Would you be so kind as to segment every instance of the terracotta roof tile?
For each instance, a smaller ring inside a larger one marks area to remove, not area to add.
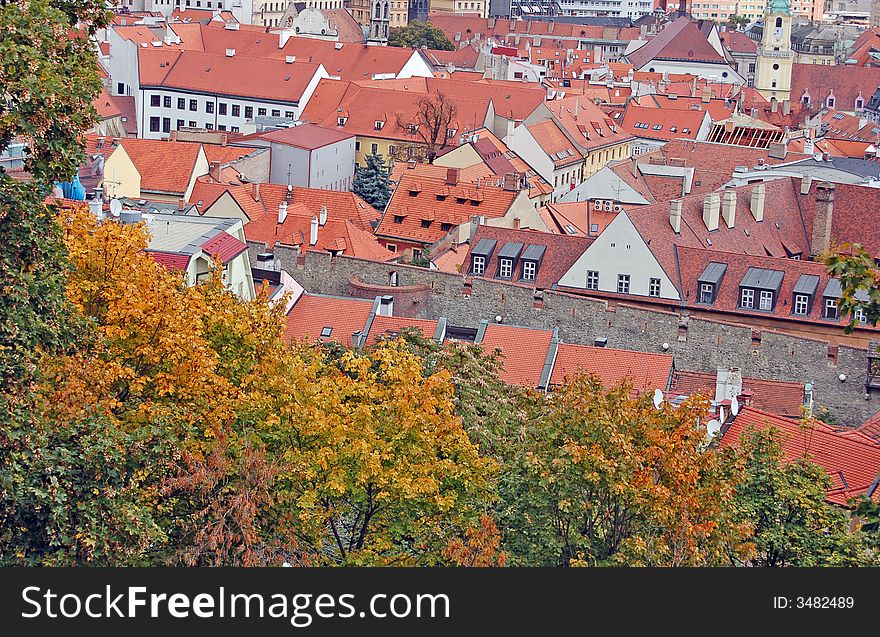
[[[723,59],[691,20],[690,17],[682,16],[667,25],[664,29],[645,44],[628,55],[628,61],[633,64],[635,68],[641,68],[653,60],[679,60],[693,62],[724,63]]]
[[[489,352],[499,349],[503,356],[503,365],[500,375],[501,380],[507,383],[536,388],[541,379],[544,364],[552,337],[551,331],[514,327],[492,323],[488,325],[482,344],[484,351]]]
[[[311,124],[303,124],[303,125],[280,129],[258,134],[258,138],[303,149],[314,150],[355,136],[351,133],[343,130],[331,129]]]
[[[126,137],[119,140],[120,145],[134,164],[141,176],[141,191],[180,195],[184,194],[196,168],[196,163],[202,148],[201,144],[193,143],[143,139]]]
[[[213,257],[219,259],[223,264],[227,263],[247,250],[247,244],[232,236],[222,231],[199,246],[202,250]]]
[[[722,447],[737,444],[749,428],[762,429],[772,425],[783,432],[784,459],[789,462],[805,457],[822,467],[828,473],[832,485],[827,494],[829,502],[844,506],[849,498],[864,495],[876,480],[880,469],[880,444],[870,444],[822,427],[804,430],[799,422],[781,417],[749,407],[744,407],[724,433],[720,443]]]
[[[332,297],[309,294],[303,294],[287,315],[285,334],[287,340],[301,339],[325,341],[336,341],[349,347],[352,343],[352,336],[354,332],[363,330],[372,311],[373,301],[352,298]],[[330,329],[330,336],[321,336],[326,327]]]
[[[802,383],[797,383],[773,380],[766,380],[744,377],[742,381],[743,393],[748,395],[748,404],[755,408],[785,417],[797,418],[801,416],[804,403],[804,387]],[[703,394],[713,399],[715,395],[717,374],[680,370],[674,370],[670,395],[689,396],[693,394]]]
[[[634,390],[639,393],[650,392],[656,389],[666,390],[672,370],[673,356],[664,354],[640,352],[561,343],[557,355],[550,381],[552,385],[560,385],[568,378],[578,373],[596,374],[607,388],[628,380],[632,382]]]
[[[382,338],[394,338],[403,328],[415,328],[424,338],[431,339],[433,336],[437,326],[437,320],[431,320],[401,317],[375,316],[370,328],[367,343],[369,345],[375,344]]]
[[[642,107],[632,100],[627,107],[621,125],[623,130],[634,136],[665,141],[676,139],[686,139],[695,140],[701,132],[701,127],[707,114],[702,111],[676,109],[665,107]]]
[[[880,210],[880,189],[854,184],[835,184],[831,234],[832,242],[836,244],[861,244],[874,258],[880,258],[880,225],[873,223],[865,223],[865,211],[873,211]],[[813,222],[815,215],[815,204],[818,181],[814,179],[807,195],[800,195],[807,231],[812,233]]]
[[[869,437],[879,443],[880,443],[880,411],[859,426],[856,430],[864,435]]]
[[[831,72],[822,65],[808,64],[792,64],[791,101],[800,103],[806,93],[809,97],[811,106],[820,107],[824,105],[827,98],[832,92],[836,100],[835,107],[845,111],[854,111],[856,100],[860,93],[865,105],[880,83],[880,68],[839,65]]]

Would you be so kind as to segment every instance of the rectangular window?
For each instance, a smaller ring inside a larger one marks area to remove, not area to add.
[[[249,119],[253,117],[253,107],[249,106],[245,106],[245,118]],[[236,106],[233,106],[233,115],[236,115],[237,110]]]
[[[178,98],[177,101],[177,107],[180,111],[185,109],[185,99],[183,98]]]
[[[234,117],[239,117],[240,115],[240,109],[241,109],[240,105],[234,104],[233,104],[231,108],[231,115]],[[247,115],[247,111],[249,107],[246,107],[246,117],[250,117],[250,115]]]
[[[223,124],[219,125],[218,126],[218,130],[223,131],[227,130],[226,129],[226,125],[221,125]]]
[[[178,130],[184,127],[186,125],[185,124],[184,120],[180,119],[177,119],[176,122],[176,127]]]
[[[378,152],[378,146],[376,143],[372,143],[371,146],[371,150],[372,154],[377,154]]]
[[[396,253],[398,247],[394,244],[386,244],[386,249],[393,253]]]
[[[163,118],[162,124],[162,128],[163,132],[168,133],[170,132],[171,128],[171,118]]]
[[[754,309],[754,290],[745,288],[741,290],[741,298],[740,307],[747,309]]]
[[[500,259],[499,277],[504,278],[510,278],[512,275],[513,260],[509,259]]]
[[[239,132],[239,127],[235,126],[232,126],[230,130],[232,131],[230,132]]]
[[[207,131],[208,130],[213,130],[213,124],[211,123],[206,123],[205,127]]]
[[[197,100],[193,99],[192,98],[189,102],[189,110],[192,111],[197,111]]]
[[[355,149],[356,151],[360,151],[360,143],[361,142],[357,141],[355,143]]]
[[[150,132],[159,132],[160,128],[160,117],[150,117]]]
[[[623,274],[619,274],[618,277],[617,292],[623,294],[628,294],[630,289],[630,275]]]
[[[853,310],[853,317],[859,324],[863,324],[867,322],[866,314],[863,308],[858,307]]]
[[[586,289],[591,290],[597,290],[599,283],[599,271],[588,271],[586,279]]]
[[[536,263],[532,261],[523,261],[523,267],[522,278],[526,281],[534,281],[536,273]]]
[[[171,108],[172,106],[172,98],[169,96],[164,96],[163,99],[163,107],[166,108]]]
[[[765,290],[760,291],[759,305],[759,309],[763,310],[768,311],[772,310],[773,306],[773,291]]]
[[[649,285],[649,296],[655,297],[659,297],[661,288],[661,282],[659,278],[650,278]]]
[[[292,111],[285,111],[285,115],[284,113],[285,118],[289,119],[293,119],[294,117],[294,112]]]
[[[206,102],[205,106],[206,110],[206,113],[212,114],[214,111],[214,103],[212,102]]]
[[[826,298],[824,312],[823,316],[827,319],[833,319],[835,320],[839,318],[838,303],[837,299],[833,298]]]
[[[265,108],[258,108],[257,112],[258,116],[265,116],[267,113],[267,109]]]
[[[710,283],[700,283],[699,299],[699,303],[704,303],[709,304],[713,303],[714,299],[714,285]]]
[[[485,256],[473,256],[472,263],[472,273],[476,275],[482,275],[485,271]]]
[[[160,96],[158,95],[152,95],[150,99],[150,104],[152,107],[156,107],[160,106]]]
[[[197,122],[192,120],[188,122],[188,126],[192,128],[196,128],[197,126]]]
[[[280,113],[280,109],[273,109],[271,112],[271,116],[274,117],[280,117],[281,111]]]
[[[124,95],[125,93],[125,84],[120,82],[118,83],[117,84],[117,94],[120,95]]]
[[[222,115],[227,115],[227,104],[225,103],[220,102],[219,105],[219,114]]]
[[[809,298],[807,295],[797,294],[794,296],[793,313],[796,315],[805,315],[808,313],[809,303]]]

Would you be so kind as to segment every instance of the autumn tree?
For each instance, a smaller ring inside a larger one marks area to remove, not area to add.
[[[415,140],[419,140],[426,148],[427,161],[431,164],[440,151],[455,142],[456,124],[458,112],[457,105],[442,92],[438,90],[421,98],[417,102],[417,110],[409,119],[402,114],[398,114],[396,120],[397,128]]]
[[[497,519],[505,537],[504,547],[513,566],[619,565],[624,564],[674,566],[728,564],[730,555],[748,556],[747,526],[732,519],[736,467],[705,446],[705,404],[692,399],[675,408],[665,404],[658,411],[648,397],[634,398],[630,386],[622,385],[606,391],[598,378],[580,377],[572,380],[544,401],[518,432],[512,432],[508,441],[510,451],[502,474]]]
[[[842,291],[837,307],[842,315],[850,318],[846,330],[849,334],[860,322],[856,316],[860,311],[864,317],[863,323],[869,326],[875,326],[880,318],[880,273],[874,260],[861,245],[841,246],[838,250],[825,255],[825,262],[829,273],[840,280]]]
[[[450,51],[456,50],[454,44],[449,40],[441,29],[429,23],[416,20],[411,20],[405,27],[393,28],[389,31],[388,46],[410,48],[420,48],[425,47],[431,49]]]
[[[756,554],[745,563],[755,566],[850,566],[870,563],[875,560],[859,532],[850,532],[848,513],[826,503],[826,492],[830,485],[830,478],[824,469],[810,461],[808,454],[789,463],[784,457],[782,433],[778,428],[768,427],[764,429],[749,431],[740,447],[745,459],[745,476],[737,487],[736,506],[742,521],[752,526]]]

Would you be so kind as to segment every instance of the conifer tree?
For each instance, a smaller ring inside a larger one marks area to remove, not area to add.
[[[353,192],[362,198],[375,208],[383,212],[390,198],[390,188],[389,171],[381,154],[371,153],[365,156],[366,166],[362,168],[357,166],[353,187]]]

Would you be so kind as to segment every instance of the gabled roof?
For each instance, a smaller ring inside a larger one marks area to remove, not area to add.
[[[846,65],[835,66],[833,72],[829,72],[827,67],[821,68],[825,65],[805,64],[793,64],[791,80],[791,101],[800,102],[806,93],[809,97],[812,106],[823,105],[828,96],[833,92],[836,101],[835,106],[839,110],[851,111],[855,110],[855,101],[860,92],[865,105],[880,83],[880,68],[863,67]]]
[[[651,392],[656,389],[665,390],[669,384],[673,363],[672,355],[560,343],[550,382],[551,385],[561,385],[565,379],[580,373],[596,374],[607,388],[627,380],[632,382],[634,390],[638,393]]]
[[[708,41],[706,37],[688,17],[682,16],[670,23],[659,33],[642,46],[627,55],[629,62],[633,64],[635,68],[640,69],[653,60],[666,60],[709,63],[727,63],[724,59]]]
[[[487,353],[499,348],[503,357],[503,365],[499,377],[503,382],[530,387],[537,387],[540,382],[544,365],[553,335],[550,330],[537,330],[491,323],[487,327],[481,344]]]
[[[152,140],[127,137],[119,139],[119,143],[135,166],[141,178],[141,191],[167,194],[184,195],[195,171],[197,159],[202,150],[201,144],[160,140]]]
[[[598,107],[587,99],[575,96],[546,102],[546,107],[558,123],[576,143],[579,148],[588,151],[624,142],[632,139],[632,135],[622,129]]]
[[[860,425],[857,429],[857,431],[864,435],[869,437],[880,443],[880,412],[877,413]]]
[[[520,243],[524,246],[539,246],[545,248],[536,272],[535,281],[526,283],[539,289],[550,289],[592,243],[592,239],[581,236],[569,236],[531,230],[500,228],[481,225],[470,242],[471,251],[483,239],[496,241],[496,246],[486,264],[484,278],[494,279],[498,271],[499,253],[505,244]],[[469,274],[471,270],[471,259],[467,258],[462,269],[462,274]],[[521,272],[521,265],[518,261],[514,267],[514,281],[517,281]]]
[[[361,44],[365,41],[363,29],[355,20],[350,12],[344,9],[324,9],[320,11],[329,19],[331,26],[335,28],[337,32],[337,41],[345,43]]]
[[[627,107],[621,125],[622,129],[633,136],[664,141],[675,139],[696,140],[706,115],[704,111],[642,107],[632,100]]]
[[[308,150],[313,150],[354,137],[353,133],[335,129],[330,129],[311,124],[304,124],[297,126],[289,127],[258,134],[260,139]]]
[[[582,163],[584,158],[580,149],[563,133],[560,125],[556,120],[551,118],[544,121],[526,125],[529,132],[536,142],[553,163],[554,167],[559,168]]]
[[[829,502],[843,506],[849,499],[863,496],[876,497],[876,493],[869,492],[876,484],[877,477],[880,472],[880,444],[870,444],[863,439],[840,433],[821,423],[815,423],[814,428],[803,429],[798,421],[791,420],[749,407],[743,407],[723,434],[720,446],[736,445],[750,428],[758,430],[771,426],[778,428],[783,434],[784,461],[792,462],[804,457],[825,469],[831,480],[831,487],[826,494]]]
[[[287,340],[303,339],[322,342],[335,341],[347,346],[351,346],[353,333],[364,329],[373,310],[373,301],[353,298],[325,296],[305,293],[301,296],[287,315],[285,334]],[[321,336],[326,327],[331,333],[327,336]]]
[[[477,216],[484,216],[490,219],[501,217],[507,213],[520,191],[506,190],[496,186],[477,186],[469,183],[447,184],[445,179],[413,176],[403,173],[400,178],[375,234],[385,237],[401,239],[430,244],[442,238],[453,228]],[[443,224],[450,224],[451,228],[443,229]],[[429,224],[423,228],[423,221]]]

